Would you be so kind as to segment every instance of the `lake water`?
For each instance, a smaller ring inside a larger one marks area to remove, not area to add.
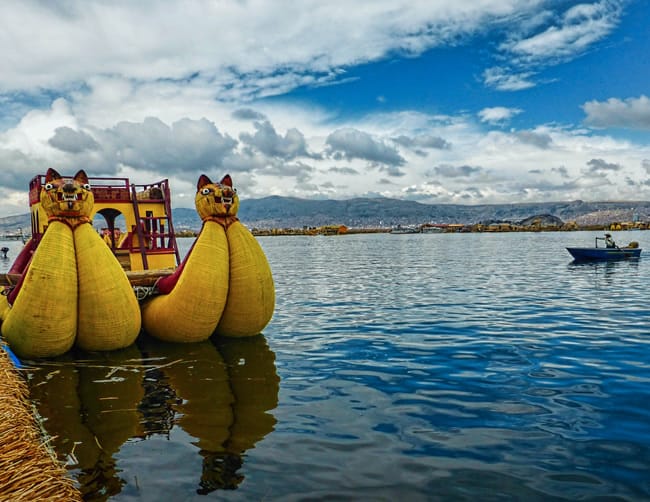
[[[89,500],[140,501],[243,500],[409,500],[650,500],[650,311],[646,289],[650,281],[650,260],[645,252],[639,260],[579,265],[572,262],[565,246],[590,246],[601,232],[541,233],[370,235],[258,238],[273,269],[277,299],[274,317],[260,337],[177,346],[141,339],[137,346],[115,354],[70,356],[32,366],[27,370],[32,398],[58,451]],[[635,239],[646,249],[650,244],[645,232],[614,233],[619,245]]]

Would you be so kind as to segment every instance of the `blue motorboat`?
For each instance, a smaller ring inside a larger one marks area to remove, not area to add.
[[[566,249],[576,261],[589,261],[612,260],[616,260],[634,258],[639,258],[641,254],[642,250],[639,246],[638,242],[634,241],[623,247],[618,247],[610,238],[608,245],[598,247],[598,240],[604,240],[608,242],[607,237],[611,237],[606,234],[606,238],[595,237],[595,247],[567,247]]]

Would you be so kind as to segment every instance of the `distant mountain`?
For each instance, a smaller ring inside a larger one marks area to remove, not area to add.
[[[267,198],[241,200],[239,214],[240,220],[250,227],[267,228],[300,228],[304,226],[318,226],[330,224],[343,224],[350,227],[388,227],[400,224],[447,223],[473,224],[500,221],[518,222],[537,215],[552,215],[563,221],[575,221],[579,224],[602,224],[614,221],[650,220],[650,201],[618,202],[586,202],[582,201],[537,203],[494,204],[486,205],[430,204],[387,198],[359,198],[344,200],[310,200],[287,197],[272,196]]]
[[[594,225],[610,223],[616,221],[650,220],[650,201],[596,202],[573,201],[568,202],[527,203],[476,205],[442,204],[425,204],[417,202],[385,198],[358,198],[343,200],[313,200],[290,197],[271,196],[259,199],[245,199],[240,202],[239,218],[249,228],[297,228],[335,224],[341,224],[350,227],[390,227],[398,224],[449,223],[471,224],[508,221],[515,223],[540,215],[551,215],[563,221],[575,221],[580,225]],[[199,230],[202,224],[194,208],[175,208],[173,212],[175,230]],[[27,232],[31,227],[29,214],[0,218],[0,232],[10,232],[22,228]]]
[[[3,233],[12,232],[16,232],[20,229],[22,229],[24,233],[31,234],[31,217],[29,213],[25,213],[27,214],[16,215],[4,217],[0,218],[0,232]]]

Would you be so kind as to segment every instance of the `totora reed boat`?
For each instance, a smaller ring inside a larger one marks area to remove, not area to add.
[[[186,343],[203,341],[214,334],[229,337],[247,337],[259,334],[273,316],[275,292],[270,267],[257,240],[238,219],[239,198],[228,174],[215,184],[204,174],[198,179],[195,205],[202,222],[201,230],[185,258],[181,261],[172,222],[171,195],[168,180],[142,185],[131,184],[128,178],[90,178],[82,169],[73,177],[63,177],[55,169],[48,169],[47,174],[35,176],[28,185],[32,234],[7,273],[1,276],[0,316],[2,337],[16,356],[31,359],[61,355],[74,347],[88,351],[108,351],[127,347],[134,343],[141,329],[161,340]],[[92,226],[99,215],[106,221],[101,234]]]

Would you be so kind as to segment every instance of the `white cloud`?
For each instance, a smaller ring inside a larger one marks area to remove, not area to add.
[[[33,114],[10,131],[0,135],[0,163],[9,168],[0,172],[0,185],[13,189],[4,199],[24,202],[26,182],[46,165],[64,166],[70,173],[82,166],[93,176],[108,174],[131,177],[133,182],[144,183],[170,177],[175,207],[192,207],[196,177],[203,172],[215,178],[230,172],[243,199],[275,194],[296,196],[347,198],[372,193],[395,197],[408,197],[425,202],[470,203],[586,199],[640,199],[650,197],[650,186],[632,186],[616,181],[626,179],[646,180],[650,147],[584,131],[549,126],[526,130],[498,131],[482,130],[467,116],[438,116],[412,112],[370,115],[346,128],[337,129],[322,123],[307,121],[315,115],[296,114],[292,123],[297,126],[292,134],[276,125],[289,119],[276,111],[263,111],[268,120],[264,137],[256,138],[249,122],[230,122],[231,113],[223,115],[223,120],[183,119],[169,123],[153,118],[138,122],[119,122],[108,128],[86,128],[77,126],[64,102],[57,102],[51,111]],[[27,133],[29,127],[43,132],[36,136],[38,148],[9,148]],[[50,122],[58,113],[69,125],[65,136]],[[250,144],[237,140],[246,130],[252,142],[265,148],[250,149]],[[412,145],[429,145],[426,158],[418,154]],[[48,140],[56,137],[66,148],[54,148]],[[17,206],[10,214],[24,213],[25,207]],[[43,120],[42,126],[34,123],[38,116]],[[449,147],[439,148],[442,139]],[[289,152],[293,159],[282,159]],[[586,175],[591,167],[592,180]],[[83,149],[79,144],[93,147]]]
[[[534,76],[532,72],[528,72],[516,73],[516,71],[509,68],[497,67],[492,67],[487,69],[483,73],[483,78],[486,86],[495,88],[502,91],[518,91],[530,88],[536,85],[530,78]]]
[[[488,0],[450,3],[443,0],[414,1],[406,0],[368,0],[356,2],[353,9],[346,0],[319,1],[261,0],[211,2],[207,0],[157,2],[149,0],[134,3],[124,0],[106,2],[98,0],[58,3],[15,0],[0,2],[0,17],[3,21],[0,44],[4,56],[0,60],[0,90],[58,88],[76,85],[98,76],[124,78],[140,84],[165,80],[178,83],[198,81],[229,99],[279,93],[297,86],[332,80],[341,76],[340,68],[376,60],[396,51],[418,54],[430,48],[476,32],[493,21],[535,10],[536,6],[525,0]]]
[[[602,39],[612,31],[618,23],[621,12],[620,6],[616,2],[609,0],[604,0],[595,3],[575,5],[567,10],[557,23],[536,34],[507,44],[507,50],[523,59],[544,60],[559,58],[573,57],[585,51],[596,42]]]
[[[492,124],[502,124],[509,121],[513,117],[523,112],[523,110],[516,108],[496,107],[495,107],[481,109],[478,114],[482,122],[486,122]]]
[[[366,160],[376,165],[386,166],[388,169],[403,165],[406,161],[395,148],[380,139],[376,139],[366,132],[351,128],[334,130],[327,138],[327,155],[332,158],[337,160],[346,159],[361,159]],[[398,171],[388,171],[396,175]]]
[[[650,99],[644,95],[637,98],[630,98],[623,100],[616,98],[611,98],[604,102],[594,101],[586,102],[582,107],[586,114],[585,124],[596,127],[603,128],[615,127],[646,130],[650,129]]]
[[[549,11],[538,11],[526,21],[511,25],[512,30],[507,40],[500,45],[500,50],[507,63],[487,69],[483,72],[483,79],[486,85],[504,91],[517,91],[535,86],[533,79],[544,68],[571,60],[584,54],[613,32],[619,24],[623,9],[624,0],[602,0],[597,2],[576,4],[568,8],[561,16]]]

